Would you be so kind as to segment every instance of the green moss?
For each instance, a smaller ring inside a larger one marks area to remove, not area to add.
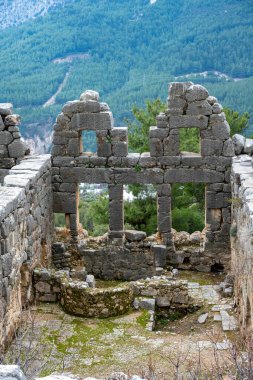
[[[143,310],[141,314],[137,319],[137,322],[144,328],[145,328],[150,319],[150,315],[148,311],[147,310]]]

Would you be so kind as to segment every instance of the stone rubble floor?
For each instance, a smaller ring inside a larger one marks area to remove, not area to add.
[[[23,325],[24,336],[19,345],[14,342],[7,353],[6,362],[13,364],[18,354],[18,346],[20,346],[21,357],[28,359],[26,374],[32,378],[33,374],[44,376],[54,373],[70,373],[82,379],[91,376],[101,379],[115,371],[122,371],[130,375],[137,374],[144,377],[150,369],[155,369],[158,380],[173,378],[176,362],[179,357],[182,369],[186,373],[193,369],[200,358],[202,364],[208,369],[214,367],[214,352],[218,352],[220,361],[231,361],[231,343],[236,339],[237,331],[223,331],[223,328],[232,330],[236,329],[236,321],[233,315],[231,299],[220,299],[216,283],[220,283],[220,278],[212,279],[211,284],[200,285],[202,280],[198,281],[198,273],[189,281],[189,290],[192,297],[204,303],[201,309],[182,318],[174,321],[160,320],[157,325],[158,331],[149,332],[146,328],[148,313],[144,311],[136,311],[120,317],[104,319],[85,319],[65,314],[57,304],[41,304],[32,308],[28,324]],[[198,322],[198,318],[205,313],[209,314],[203,325]]]

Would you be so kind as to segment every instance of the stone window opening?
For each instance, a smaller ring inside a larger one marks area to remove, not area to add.
[[[179,149],[181,153],[191,153],[196,155],[200,155],[201,151],[200,136],[200,132],[199,128],[180,128],[179,131]],[[197,143],[196,145],[196,141],[197,139]]]
[[[92,237],[101,236],[108,232],[109,224],[109,202],[108,185],[104,184],[81,183],[79,186],[79,207],[78,205],[79,222],[83,229],[87,231],[88,236]]]
[[[90,130],[84,130],[81,132],[80,145],[80,153],[84,155],[90,156],[97,155],[98,150],[98,146],[97,141],[96,131]]]
[[[157,233],[157,203],[156,199],[157,195],[157,191],[155,186],[151,184],[139,185],[141,184],[134,184],[130,185],[124,185],[123,188],[124,215],[124,230],[136,230],[145,232],[148,236]],[[145,223],[148,219],[149,223]],[[135,204],[137,207],[136,209]]]

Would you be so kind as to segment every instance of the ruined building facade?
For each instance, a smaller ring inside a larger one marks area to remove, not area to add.
[[[251,239],[245,240],[240,236],[251,236],[253,230],[252,223],[251,188],[252,159],[247,155],[241,155],[235,158],[234,144],[230,137],[230,129],[221,106],[214,97],[210,96],[204,87],[187,83],[171,83],[167,111],[157,117],[157,126],[150,126],[150,153],[128,153],[128,129],[114,127],[112,114],[107,104],[99,102],[99,95],[91,90],[84,93],[79,100],[68,102],[63,108],[54,125],[52,155],[34,156],[25,156],[26,149],[20,139],[17,115],[11,116],[11,109],[0,111],[0,171],[2,185],[0,191],[0,343],[4,344],[12,334],[18,324],[22,307],[33,300],[33,287],[32,278],[35,267],[49,265],[51,261],[51,247],[53,239],[53,213],[65,213],[66,227],[70,230],[72,248],[78,252],[89,271],[100,278],[132,280],[161,273],[169,265],[180,268],[186,261],[190,269],[209,272],[217,267],[229,271],[232,257],[232,270],[235,276],[235,293],[239,307],[242,326],[248,329],[253,319],[252,286]],[[186,256],[174,244],[171,226],[171,186],[175,183],[205,183],[205,227],[203,244]],[[124,213],[123,186],[129,184],[154,184],[157,192],[157,228],[159,240],[151,244],[128,241],[124,229]],[[107,240],[99,247],[88,247],[79,237],[80,227],[78,217],[79,183],[94,184],[107,184],[109,191],[109,228]],[[180,152],[180,132],[181,128],[195,128],[199,130],[200,154]],[[82,130],[96,132],[97,154],[83,152]],[[238,262],[245,262],[238,274]],[[11,149],[14,143],[19,148]]]

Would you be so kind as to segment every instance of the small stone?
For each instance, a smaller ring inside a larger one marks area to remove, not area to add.
[[[90,288],[95,288],[96,286],[95,281],[95,277],[92,275],[87,275],[86,280],[86,281],[88,284]]]
[[[207,313],[200,315],[198,318],[198,323],[203,324],[206,322],[208,315],[208,313]]]
[[[99,93],[95,91],[91,90],[89,90],[85,91],[85,92],[81,94],[80,99],[82,101],[94,100],[97,101],[99,100]]]
[[[5,120],[4,121],[5,126],[16,126],[20,124],[20,116],[15,114],[11,115],[6,116]]]
[[[9,115],[12,113],[13,109],[13,105],[10,103],[0,103],[0,115],[4,116]]]
[[[235,134],[232,138],[233,143],[234,145],[235,153],[236,155],[240,155],[243,151],[245,143],[246,138],[243,136],[239,134]]]
[[[122,372],[118,372],[111,374],[108,378],[108,380],[128,380],[128,376]]]

